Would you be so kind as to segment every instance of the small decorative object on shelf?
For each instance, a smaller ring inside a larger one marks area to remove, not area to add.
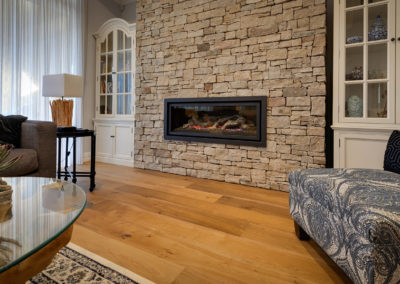
[[[388,38],[387,37],[387,30],[385,26],[384,22],[380,15],[378,15],[372,25],[372,27],[368,34],[368,40],[371,41],[379,40]]]
[[[358,96],[354,95],[352,96],[350,96],[347,100],[347,108],[348,116],[351,117],[362,117],[362,111],[363,113],[362,104],[363,106],[362,98]]]
[[[350,74],[346,74],[346,80],[362,80],[363,78],[363,71],[362,66],[355,66]]]
[[[387,117],[387,103],[385,103],[383,110],[381,112],[377,112],[377,117],[383,118]]]
[[[348,37],[346,41],[347,45],[348,44],[358,43],[363,41],[363,37],[361,36],[350,36],[352,37]]]

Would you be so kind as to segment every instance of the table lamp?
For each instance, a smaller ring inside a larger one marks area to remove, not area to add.
[[[64,97],[83,97],[83,82],[82,77],[70,74],[55,74],[53,75],[47,75],[43,76],[42,95],[45,97],[61,97],[61,99],[57,99],[50,102],[52,117],[53,122],[59,127],[68,127],[72,126],[73,104],[73,100],[64,100]]]

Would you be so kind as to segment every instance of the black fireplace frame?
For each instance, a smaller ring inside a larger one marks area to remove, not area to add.
[[[164,99],[164,140],[173,140],[192,141],[208,143],[228,144],[235,145],[251,146],[262,147],[266,147],[266,97],[262,96],[255,96],[251,97],[234,97],[190,98],[180,98]],[[231,136],[228,138],[222,138],[203,133],[196,134],[192,133],[191,134],[180,132],[174,132],[171,128],[171,123],[167,123],[171,120],[171,109],[172,105],[176,106],[177,104],[188,105],[195,105],[199,103],[220,105],[222,102],[225,105],[237,105],[238,103],[245,104],[257,103],[257,117],[259,128],[257,132],[257,139],[240,136]]]

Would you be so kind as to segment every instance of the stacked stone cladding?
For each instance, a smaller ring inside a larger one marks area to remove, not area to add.
[[[326,39],[326,4],[324,0],[137,0],[137,52],[135,154],[135,167],[278,190],[288,191],[287,175],[290,171],[302,168],[316,168],[325,166],[325,126],[326,70],[325,61]],[[163,140],[163,102],[164,98],[219,97],[226,96],[267,96],[267,147],[255,147]]]

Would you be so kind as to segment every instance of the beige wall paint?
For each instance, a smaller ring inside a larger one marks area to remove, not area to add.
[[[121,17],[130,23],[135,23],[136,21],[136,1],[125,6],[122,13]]]

